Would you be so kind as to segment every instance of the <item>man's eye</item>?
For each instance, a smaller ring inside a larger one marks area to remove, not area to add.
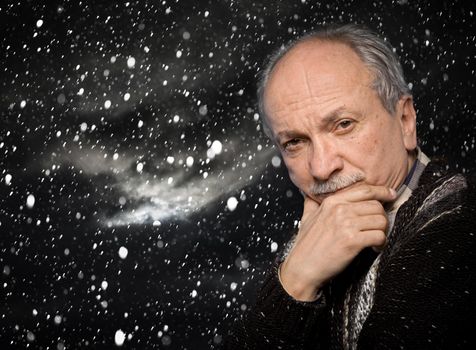
[[[351,120],[343,120],[341,121],[340,121],[337,127],[339,128],[337,129],[346,129],[350,127],[353,123]]]
[[[299,144],[301,141],[300,139],[293,139],[288,141],[282,144],[284,145],[282,146],[284,150],[292,150],[296,148]]]

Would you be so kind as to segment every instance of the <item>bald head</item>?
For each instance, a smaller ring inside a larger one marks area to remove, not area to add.
[[[368,70],[373,79],[370,83],[372,87],[377,93],[383,104],[389,113],[393,114],[397,102],[401,96],[406,95],[411,96],[411,93],[404,79],[403,72],[397,57],[389,44],[373,32],[361,26],[355,25],[343,25],[339,26],[328,26],[306,35],[291,42],[287,45],[282,47],[270,56],[269,62],[262,71],[261,78],[258,87],[258,97],[259,107],[265,133],[269,135],[269,129],[266,123],[266,114],[264,106],[264,97],[267,84],[272,72],[279,62],[289,53],[302,44],[308,44],[312,47],[312,44],[320,45],[324,43],[338,43],[345,46],[358,56],[363,64]]]
[[[332,41],[316,39],[309,39],[297,44],[282,57],[273,68],[268,77],[267,86],[263,94],[263,107],[266,116],[270,110],[276,110],[283,99],[293,101],[297,105],[315,102],[315,96],[326,96],[338,89],[342,92],[348,87],[363,86],[372,87],[373,78],[372,74],[359,57],[348,45]],[[309,100],[303,100],[302,90],[304,86],[308,91]],[[337,80],[340,84],[335,84]]]

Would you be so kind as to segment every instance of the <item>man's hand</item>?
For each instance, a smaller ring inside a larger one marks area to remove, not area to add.
[[[320,205],[312,199],[306,196],[304,203],[304,209],[299,231],[292,249],[280,268],[280,276],[283,287],[293,298],[302,301],[311,301],[316,299],[317,292],[332,278],[344,270],[360,251],[367,247],[383,246],[386,241],[387,218],[382,203],[394,200],[396,196],[395,191],[383,186],[359,185],[338,192],[324,199]]]

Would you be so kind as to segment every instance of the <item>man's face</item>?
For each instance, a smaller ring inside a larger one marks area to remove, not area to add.
[[[396,189],[403,181],[412,163],[411,151],[416,148],[415,114],[411,98],[403,96],[397,104],[395,115],[390,115],[383,106],[376,92],[371,87],[374,78],[357,55],[348,47],[343,44],[313,41],[301,43],[285,55],[276,65],[269,79],[264,95],[264,99],[267,121],[287,167],[291,179],[296,186],[307,195],[320,203],[325,197],[337,191],[362,182],[373,185],[383,185]]]

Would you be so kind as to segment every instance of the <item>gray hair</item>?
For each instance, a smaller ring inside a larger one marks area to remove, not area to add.
[[[411,96],[411,92],[405,80],[402,67],[390,44],[372,31],[362,26],[354,24],[348,24],[344,25],[333,25],[324,27],[293,40],[286,45],[282,46],[275,52],[270,57],[267,64],[261,74],[258,84],[258,96],[259,110],[261,117],[264,132],[271,138],[271,132],[267,124],[264,106],[264,92],[270,76],[274,68],[281,58],[297,45],[306,41],[315,40],[328,41],[345,44],[355,52],[373,75],[374,79],[371,86],[377,93],[384,107],[390,114],[394,114],[396,105],[398,101],[402,96],[407,95]]]

